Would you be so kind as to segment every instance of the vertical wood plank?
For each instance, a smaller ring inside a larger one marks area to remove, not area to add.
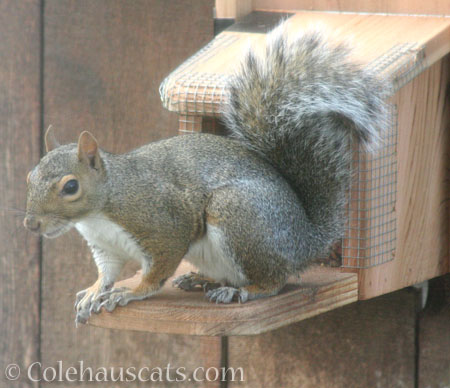
[[[344,388],[391,387],[414,388],[415,321],[416,301],[415,293],[403,290],[398,292],[367,301],[355,303],[281,329],[256,336],[229,338],[229,366],[236,369],[242,367],[244,372],[245,382],[236,381],[229,383],[229,387],[294,387],[310,388],[323,387]]]
[[[139,0],[131,2],[116,0],[46,0],[45,15],[45,125],[53,124],[64,142],[74,141],[82,129],[93,132],[104,149],[114,152],[124,152],[151,141],[177,134],[177,116],[163,109],[158,92],[159,84],[167,74],[211,39],[213,34],[212,3],[207,0],[171,1]],[[42,356],[44,365],[52,365],[63,359],[65,366],[77,366],[79,361],[84,361],[84,366],[98,367],[166,367],[169,362],[173,368],[182,367],[189,373],[197,367],[219,366],[220,361],[220,339],[209,339],[107,330],[86,326],[75,329],[73,305],[76,292],[89,286],[96,279],[96,270],[85,243],[75,231],[58,239],[44,241],[42,332]],[[130,387],[143,385],[137,381],[126,384]],[[67,386],[67,383],[55,383],[48,386]],[[88,381],[78,386],[91,386]]]
[[[0,387],[38,387],[23,376],[16,382],[7,380],[4,372],[7,364],[16,363],[23,370],[31,363],[39,360],[39,318],[40,250],[39,239],[26,231],[22,225],[23,213],[15,209],[25,209],[26,191],[25,179],[29,169],[39,160],[40,144],[40,85],[39,81],[40,49],[40,1],[36,0],[21,1],[5,0],[0,2],[0,146],[0,332]]]

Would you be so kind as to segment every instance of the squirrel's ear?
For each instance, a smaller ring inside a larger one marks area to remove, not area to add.
[[[78,142],[78,157],[81,162],[86,162],[91,167],[95,169],[99,169],[101,164],[98,146],[97,140],[95,138],[90,132],[84,130],[79,137]]]
[[[45,134],[45,138],[44,136],[46,151],[47,153],[56,148],[60,146],[60,144],[57,140],[55,136],[54,131],[52,125],[50,125],[46,131]]]

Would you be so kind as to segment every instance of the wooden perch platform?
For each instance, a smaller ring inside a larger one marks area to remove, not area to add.
[[[279,295],[242,304],[234,303],[226,305],[212,303],[206,300],[202,290],[188,292],[174,288],[170,278],[166,283],[161,293],[143,301],[132,302],[124,307],[118,307],[111,313],[104,311],[91,317],[88,324],[99,327],[160,333],[195,335],[254,335],[278,328],[322,313],[353,302],[357,301],[357,274],[343,273],[340,269],[316,266],[301,275],[301,280],[293,278]],[[133,287],[139,283],[139,273],[132,278],[119,282],[117,286]],[[193,268],[183,262],[175,276],[189,272]]]

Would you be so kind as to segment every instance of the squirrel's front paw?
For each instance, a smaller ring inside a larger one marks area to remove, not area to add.
[[[127,288],[114,288],[99,295],[99,296],[103,301],[99,304],[97,312],[103,307],[108,311],[111,312],[118,306],[123,306],[127,305],[130,301],[137,300],[141,300],[151,295],[149,294],[138,294]]]
[[[227,287],[224,286],[211,290],[206,293],[206,297],[212,302],[221,303],[231,303],[234,299],[241,303],[247,302],[248,298],[248,293],[245,289],[241,288]]]
[[[101,298],[101,295],[107,291],[112,286],[105,285],[98,280],[94,285],[86,289],[81,291],[76,294],[76,299],[74,307],[76,312],[76,317],[75,321],[76,325],[79,323],[86,323],[92,312],[99,313],[101,301],[105,300]]]
[[[111,311],[115,308],[117,304],[122,305],[127,304],[130,299],[127,299],[124,294],[132,292],[126,288],[113,288],[113,289],[94,292],[91,288],[86,289],[77,293],[77,299],[75,305],[76,312],[77,312],[75,321],[76,325],[87,322],[92,313],[99,313],[103,306],[106,310]]]
[[[98,298],[99,292],[101,290],[90,287],[77,293],[76,298],[75,306],[74,307],[77,314],[76,315],[75,323],[85,323],[89,317],[91,313],[91,308],[93,304]]]

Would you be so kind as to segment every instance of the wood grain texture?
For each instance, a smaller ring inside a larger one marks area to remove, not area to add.
[[[397,247],[394,260],[376,267],[360,271],[360,299],[366,299],[432,278],[450,271],[449,265],[448,204],[449,193],[448,186],[449,173],[448,164],[450,109],[447,95],[450,70],[450,57],[447,56],[420,75],[398,92],[393,101],[398,107],[398,164],[397,187]]]
[[[313,388],[322,387],[345,388],[364,388],[371,387],[414,388],[414,354],[415,294],[405,290],[368,301],[358,302],[304,321],[258,336],[229,338],[229,366],[234,368],[243,367],[245,382],[229,383],[228,387],[290,387]]]
[[[450,15],[450,3],[446,0],[435,0],[431,1],[415,0],[316,0],[253,0],[253,9],[303,10],[326,11],[353,12],[388,13],[415,14],[440,15]]]
[[[238,19],[248,14],[252,11],[252,0],[215,0],[216,18],[227,18]]]
[[[353,302],[357,301],[357,281],[356,274],[344,274],[338,269],[322,267],[315,267],[302,274],[301,279],[292,279],[282,292],[276,296],[248,302],[244,304],[232,303],[228,305],[217,305],[206,300],[203,292],[186,292],[172,288],[170,278],[161,292],[148,300],[132,303],[111,313],[104,311],[97,315],[91,317],[89,323],[96,326],[129,330],[195,335],[250,335],[257,334],[278,328],[322,313]],[[133,288],[139,283],[140,274],[117,285]],[[175,276],[189,272],[192,268],[182,263]]]
[[[114,0],[83,1],[75,0],[45,0],[45,77],[44,90],[45,126],[52,124],[63,143],[74,141],[82,130],[88,130],[95,134],[102,148],[115,152],[125,152],[150,141],[176,134],[178,128],[177,117],[162,109],[157,88],[165,75],[213,37],[212,3],[208,0],[170,1],[141,0],[129,2]],[[75,231],[54,240],[45,240],[43,248],[42,351],[42,365],[55,365],[57,360],[63,360],[65,365],[77,367],[78,361],[83,360],[85,366],[99,367],[124,366],[165,367],[169,361],[172,366],[181,366],[191,371],[198,366],[218,366],[220,362],[220,340],[106,330],[87,326],[75,329],[73,305],[76,292],[91,285],[96,277],[96,270],[85,242]],[[64,387],[68,384],[55,382],[47,385]],[[126,387],[141,386],[136,381]],[[89,381],[76,386],[90,386]]]
[[[39,160],[40,144],[40,106],[39,102],[40,90],[39,76],[40,52],[40,41],[39,37],[40,25],[40,2],[36,0],[21,1],[5,0],[0,3],[0,118],[1,122],[0,159],[0,333],[0,386],[17,387],[37,387],[37,384],[30,382],[24,377],[15,382],[10,382],[5,379],[4,368],[11,363],[17,363],[22,369],[39,359],[40,246],[38,238],[25,230],[22,224],[24,213],[15,209],[24,210],[26,197],[26,176],[30,168]]]

